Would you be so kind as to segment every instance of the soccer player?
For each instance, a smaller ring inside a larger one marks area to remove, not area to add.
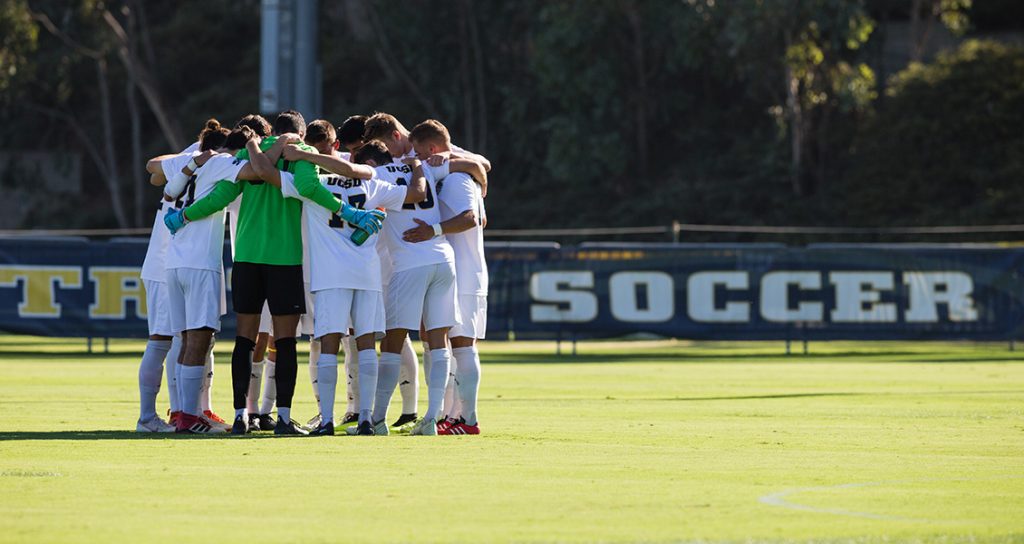
[[[274,430],[275,435],[296,435],[307,434],[291,420],[291,407],[297,373],[296,330],[301,314],[305,312],[302,264],[301,201],[284,197],[277,186],[270,183],[237,183],[222,180],[208,196],[178,213],[170,212],[164,221],[173,230],[186,226],[189,221],[202,219],[222,209],[240,194],[244,195],[239,212],[238,237],[232,279],[232,297],[237,316],[237,334],[232,359],[232,375],[235,415],[232,433],[243,434],[249,431],[245,410],[252,360],[262,306],[266,300],[272,315],[276,356],[275,382],[278,420]],[[277,169],[293,173],[295,186],[301,195],[369,232],[379,231],[382,215],[360,210],[338,200],[320,184],[316,166],[304,161],[291,162],[281,159],[276,161]],[[300,142],[306,125],[300,113],[289,110],[281,113],[273,124],[273,136],[264,139],[259,148],[266,153],[279,140],[290,143]],[[238,158],[249,159],[249,152],[238,153]],[[299,135],[280,138],[289,133]]]
[[[318,386],[322,413],[322,423],[310,435],[334,435],[333,412],[337,380],[337,355],[342,336],[353,328],[358,355],[358,369],[360,390],[359,422],[356,433],[364,435],[388,434],[386,423],[382,421],[375,427],[370,420],[374,396],[378,363],[374,342],[383,336],[385,326],[380,265],[376,249],[377,237],[372,235],[359,244],[352,239],[358,230],[326,210],[307,202],[305,206],[305,218],[310,236],[310,254],[316,313],[314,321],[315,336],[322,339],[324,350],[320,357]],[[285,148],[285,158],[289,160],[306,160],[340,176],[321,176],[321,182],[333,193],[357,208],[400,210],[404,204],[422,201],[425,196],[425,182],[421,177],[410,185],[396,185],[373,177],[375,173],[373,167],[352,164],[330,154],[307,153],[297,148]],[[298,196],[290,176],[282,175],[282,192],[289,196]]]
[[[454,172],[444,176],[438,195],[441,206],[441,230],[453,248],[455,255],[458,302],[462,319],[450,332],[454,365],[453,377],[457,402],[445,402],[447,416],[439,425],[438,434],[480,434],[477,416],[477,398],[480,380],[480,364],[476,341],[485,338],[487,307],[488,273],[484,257],[482,188],[486,181],[486,172],[481,168],[474,173]],[[418,157],[425,157],[451,152],[449,131],[439,121],[427,120],[413,128],[408,136]],[[404,241],[416,243],[429,240],[434,234],[433,226],[417,220],[418,226],[403,233]]]
[[[426,194],[423,201],[392,213],[384,225],[384,235],[392,261],[392,273],[388,282],[385,309],[387,331],[381,346],[376,394],[372,416],[375,428],[385,420],[392,393],[399,382],[401,355],[409,330],[419,330],[422,322],[426,330],[426,339],[430,348],[431,374],[428,384],[428,406],[423,418],[409,432],[415,435],[436,435],[436,424],[442,406],[451,355],[447,345],[447,330],[458,322],[455,286],[454,253],[449,243],[441,236],[426,242],[414,244],[402,240],[402,232],[416,225],[415,218],[433,224],[440,223],[440,214],[435,201],[436,187],[432,176],[426,175],[418,162],[413,166],[392,162],[392,157],[383,143],[370,141],[354,155],[355,163],[375,166],[377,177],[398,185],[408,185],[409,181],[425,178]]]
[[[163,224],[163,216],[167,209],[182,203],[169,201],[161,197],[141,273],[141,277],[147,296],[147,315],[150,336],[139,367],[140,411],[136,432],[175,432],[175,425],[164,422],[156,413],[155,403],[160,387],[165,357],[167,370],[170,407],[171,415],[179,412],[178,394],[173,379],[181,345],[181,338],[173,333],[170,320],[170,310],[168,306],[165,261],[170,234]],[[202,144],[193,151],[186,150],[177,155],[167,155],[155,158],[146,164],[154,186],[164,186],[168,175],[172,176],[186,165],[189,160],[200,152],[221,147],[229,131],[221,127],[217,119],[209,119],[197,140]]]
[[[226,428],[215,425],[201,417],[200,397],[205,369],[215,332],[219,329],[222,310],[224,223],[224,212],[219,212],[198,221],[188,229],[173,234],[169,244],[166,263],[172,330],[182,335],[184,345],[179,384],[183,412],[177,426],[178,432],[205,433],[227,432]],[[206,160],[205,155],[191,161],[182,171],[184,175],[170,180],[165,190],[165,198],[181,197],[187,206],[210,193],[221,180],[260,179],[248,162],[234,158],[233,153],[245,147],[258,151],[256,135],[247,126],[230,132],[219,152]]]

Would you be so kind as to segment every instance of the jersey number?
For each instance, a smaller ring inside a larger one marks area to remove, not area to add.
[[[364,209],[367,196],[364,194],[354,194],[348,196],[349,204],[353,207],[360,209]],[[338,214],[334,213],[329,222],[329,226],[332,228],[344,228],[345,223]],[[359,228],[349,222],[348,225],[354,229]]]
[[[181,195],[174,203],[174,207],[178,209],[190,206],[195,202],[195,196],[196,176],[194,173],[189,179]]]
[[[430,184],[426,182],[426,196],[425,200],[419,203],[413,203],[403,204],[402,208],[406,210],[414,210],[417,206],[421,209],[428,209],[433,208],[435,204],[434,197],[431,190]],[[395,184],[402,186],[407,186],[408,184],[406,179],[402,178],[398,178]]]

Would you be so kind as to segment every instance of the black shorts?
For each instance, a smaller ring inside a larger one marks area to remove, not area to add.
[[[304,282],[302,265],[276,265],[239,262],[234,262],[231,276],[232,299],[235,312],[242,314],[261,314],[266,300],[271,314],[276,316],[302,314],[306,312]]]

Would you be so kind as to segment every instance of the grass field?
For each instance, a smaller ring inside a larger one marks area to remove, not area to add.
[[[0,542],[411,542],[681,542],[825,541],[848,542],[1024,542],[1024,364],[1004,345],[916,343],[811,343],[809,356],[784,357],[782,343],[722,343],[650,342],[581,344],[578,357],[555,357],[553,343],[484,344],[484,377],[480,411],[484,436],[474,437],[219,438],[135,435],[137,360],[142,342],[113,342],[110,354],[86,355],[84,341],[0,336]],[[217,410],[230,413],[229,344],[218,345]],[[310,388],[301,368],[296,420],[312,416]]]

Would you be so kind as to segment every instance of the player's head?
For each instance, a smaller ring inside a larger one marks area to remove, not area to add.
[[[367,117],[362,115],[354,115],[346,119],[339,127],[337,131],[337,139],[341,146],[343,146],[352,154],[364,144],[363,138]]]
[[[222,147],[229,151],[236,151],[244,148],[249,140],[259,138],[249,126],[242,126],[231,131],[227,136]]]
[[[230,131],[226,128],[221,126],[216,119],[212,118],[207,121],[205,126],[198,137],[201,151],[214,150],[222,147]]]
[[[274,135],[280,135],[288,133],[295,133],[302,137],[305,133],[306,124],[301,113],[294,110],[285,110],[278,115],[273,124],[272,130]]]
[[[364,142],[375,140],[383,142],[391,154],[396,157],[403,156],[408,149],[407,130],[393,115],[379,112],[366,119],[363,137]]]
[[[436,153],[444,151],[450,151],[450,136],[446,127],[438,121],[432,119],[428,119],[415,126],[409,134],[408,138],[417,157],[423,160]]]
[[[258,114],[250,114],[243,117],[236,123],[235,128],[246,126],[252,129],[257,136],[264,138],[270,135],[272,129],[270,123],[262,116]]]
[[[310,123],[306,128],[304,139],[304,143],[313,147],[321,154],[331,154],[337,147],[336,135],[334,126],[326,120],[318,119]]]
[[[392,156],[385,145],[380,140],[374,140],[366,143],[353,154],[352,161],[358,164],[365,164],[374,167],[381,166],[392,162]]]

